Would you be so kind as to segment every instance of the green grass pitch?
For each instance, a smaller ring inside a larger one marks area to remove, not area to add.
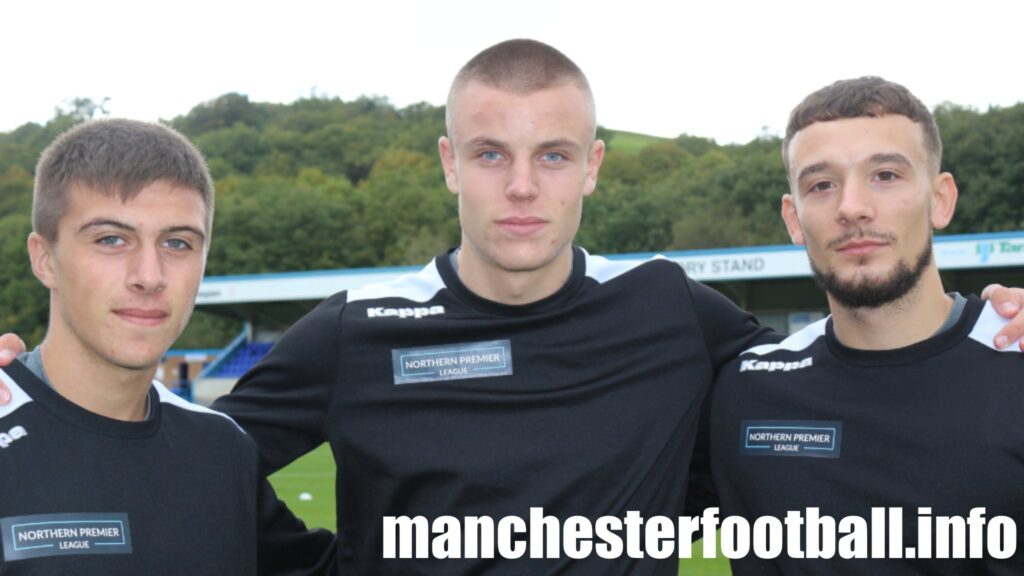
[[[322,446],[275,473],[269,479],[279,498],[287,503],[290,509],[310,527],[323,527],[332,531],[336,530],[335,513],[335,498],[334,483],[336,467],[330,449],[326,444]],[[308,494],[312,499],[302,499],[301,494]]]
[[[332,455],[328,447],[324,445],[271,476],[270,480],[279,497],[286,502],[294,513],[305,521],[308,526],[335,529],[335,496],[334,491],[335,465]],[[701,558],[684,560],[680,562],[679,574],[687,576],[729,576],[730,572],[727,560],[719,554],[719,558],[706,560]],[[692,548],[696,551],[701,550],[701,543],[697,541]],[[301,494],[308,494],[311,499],[302,499]]]

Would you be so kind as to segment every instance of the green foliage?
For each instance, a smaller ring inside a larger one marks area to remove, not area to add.
[[[26,245],[26,240],[31,228],[27,212],[9,214],[0,219],[0,333],[9,331],[20,335],[30,347],[37,345],[44,337],[48,316],[48,292],[34,276],[31,270]]]
[[[718,147],[714,140],[685,134],[682,134],[675,140],[678,145],[685,150],[696,156],[702,155]]]
[[[361,187],[365,209],[364,219],[365,235],[362,239],[367,248],[375,252],[370,266],[409,264],[423,262],[459,241],[459,230],[455,198],[444,184],[443,175],[436,159],[417,152],[402,150],[389,150],[380,158],[366,182]]]
[[[33,182],[30,172],[19,162],[13,162],[0,172],[0,333],[11,331],[21,335],[30,347],[40,343],[44,334],[48,316],[48,293],[31,272],[26,245],[28,235],[31,230],[30,214]],[[25,125],[31,127],[14,138],[24,138],[27,132],[34,132],[38,125]],[[35,143],[35,133],[24,140],[29,144],[25,148],[31,149]]]
[[[267,155],[270,151],[257,130],[243,123],[237,123],[228,127],[215,129],[204,133],[194,139],[196,145],[211,159],[211,171],[216,179],[237,173],[245,174],[252,173],[260,159]]]
[[[304,98],[287,105],[253,102],[244,95],[231,93],[199,105],[169,122],[196,142],[206,156],[217,183],[217,213],[207,272],[211,275],[418,264],[460,241],[456,199],[446,188],[437,157],[437,137],[445,132],[444,108],[422,103],[398,109],[382,98],[365,97],[348,102],[335,98]],[[781,196],[788,191],[777,138],[761,138],[744,145],[719,146],[714,140],[683,134],[673,140],[598,128],[598,136],[609,144],[596,192],[586,200],[578,243],[595,253],[647,252],[789,242],[778,214]],[[957,233],[1024,229],[1024,104],[981,112],[946,103],[936,111],[946,149],[943,166],[955,174],[960,190],[959,210],[949,231]],[[76,98],[44,125],[28,123],[0,137],[0,331],[14,330],[36,343],[44,333],[48,296],[30,272],[25,249],[35,162],[43,148],[74,123],[103,113],[103,104]],[[207,347],[221,344],[238,332],[238,322],[199,313],[176,347]]]
[[[671,141],[661,140],[653,140],[639,151],[622,151],[618,149],[608,150],[600,175],[602,184],[607,181],[617,181],[633,185],[640,184],[649,185],[661,180],[670,173],[692,161],[693,155]]]
[[[0,171],[0,215],[19,215],[24,218],[28,218],[31,210],[33,179],[28,170],[18,164],[11,164],[4,170]]]
[[[956,214],[947,233],[987,232],[1024,229],[1024,119],[1024,104],[1006,108],[992,108],[984,113],[946,103],[937,109],[935,114],[944,142],[943,169],[951,172],[957,181],[959,194]]]
[[[240,124],[257,130],[263,126],[269,115],[268,106],[250,102],[247,96],[235,93],[228,93],[208,102],[196,106],[186,116],[176,118],[172,123],[177,129],[194,138],[205,133],[234,126]]]
[[[35,165],[42,150],[58,135],[80,121],[69,115],[59,112],[54,118],[44,126],[33,123],[27,123],[9,133],[0,133],[0,172],[5,171],[12,166],[19,166],[29,173],[34,173]]]
[[[584,221],[579,238],[581,244],[596,252],[642,252],[783,243],[789,241],[779,217],[780,198],[788,191],[777,140],[756,140],[744,146],[719,147],[712,141],[686,137],[675,140],[654,141],[638,153],[623,153],[613,150],[608,153],[598,190],[586,203]]]
[[[697,158],[698,169],[680,169],[659,186],[677,186],[682,192],[681,197],[682,203],[677,217],[673,219],[673,249],[706,248],[785,243],[788,239],[779,215],[782,195],[788,192],[778,141],[754,141],[746,145],[726,150],[712,150]],[[661,194],[670,194],[667,189]]]
[[[314,170],[294,178],[279,177],[232,176],[219,181],[213,240],[208,260],[207,273],[213,275],[318,269],[339,267],[343,247],[352,243],[356,228],[357,208],[351,184],[344,178],[326,177]]]

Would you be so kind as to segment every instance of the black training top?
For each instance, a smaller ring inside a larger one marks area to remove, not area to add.
[[[308,574],[327,573],[333,549],[331,535],[325,531],[309,532],[276,500],[268,483],[261,479],[255,443],[227,416],[185,402],[155,382],[149,392],[150,416],[143,422],[121,422],[86,411],[58,394],[18,361],[0,371],[0,378],[13,392],[12,402],[0,408],[0,529],[3,535],[0,574],[7,576],[48,576],[74,574],[83,576]]]
[[[717,369],[765,332],[752,317],[713,290],[688,279],[680,266],[662,257],[640,262],[617,261],[591,256],[576,247],[571,277],[555,295],[525,306],[509,306],[480,298],[462,284],[445,253],[420,272],[387,283],[336,294],[298,322],[216,408],[230,414],[257,440],[266,469],[275,470],[326,441],[336,458],[339,574],[676,574],[677,561],[591,560],[382,560],[384,516],[455,516],[528,517],[531,506],[564,520],[574,515],[593,518],[636,510],[644,517],[680,515],[700,407]]]
[[[873,507],[902,508],[902,556],[924,554],[918,539],[919,517],[924,519],[936,541],[935,517],[969,516],[973,508],[984,507],[986,520],[1005,515],[1024,529],[1024,357],[1015,345],[1003,353],[991,347],[993,336],[1006,323],[986,303],[971,297],[959,321],[948,330],[910,347],[887,351],[862,351],[843,346],[834,336],[830,318],[814,324],[778,344],[749,349],[720,373],[712,398],[711,445],[713,479],[721,500],[721,515],[740,515],[751,521],[762,516],[784,518],[787,512],[816,507],[820,516],[864,518],[887,556],[890,535],[899,530],[890,523],[881,536],[882,523],[871,521]],[[785,551],[775,560],[759,560],[752,555],[733,563],[733,574],[1024,574],[1024,555],[1020,550],[1009,560],[996,560],[983,548],[984,559],[965,560],[945,559],[840,560],[843,549],[854,550],[859,536],[847,535],[831,560],[791,559]],[[932,558],[940,551],[937,541],[929,543]],[[854,534],[854,524],[848,523],[845,533]],[[870,536],[865,553],[873,555]],[[799,549],[806,552],[807,543],[801,541]],[[970,543],[969,535],[958,540]]]

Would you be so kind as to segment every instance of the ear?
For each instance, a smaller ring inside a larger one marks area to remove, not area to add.
[[[452,140],[446,136],[441,136],[438,141],[438,146],[440,158],[444,172],[446,185],[451,193],[457,195],[459,191],[454,144]]]
[[[586,174],[583,193],[584,196],[589,196],[595,190],[599,170],[605,154],[606,146],[603,140],[597,139],[593,144],[589,152],[586,169]]]
[[[804,245],[805,241],[803,231],[799,221],[795,197],[791,194],[785,194],[782,199],[781,215],[784,221],[791,239],[794,245]]]
[[[36,232],[32,232],[28,237],[27,244],[32,270],[34,274],[44,286],[52,290],[57,286],[56,278],[54,246],[47,240]]]
[[[931,222],[934,228],[939,229],[945,228],[949,223],[954,215],[958,192],[954,178],[950,173],[944,172],[937,177],[933,186],[933,194],[931,206]]]

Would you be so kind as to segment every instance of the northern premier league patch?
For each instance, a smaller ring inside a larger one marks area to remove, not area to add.
[[[741,426],[741,438],[740,453],[744,455],[828,458],[838,458],[840,454],[842,435],[842,421],[804,421],[768,420],[766,421],[742,421]]]
[[[0,519],[4,559],[10,561],[61,555],[129,554],[133,551],[127,514],[114,513],[68,513],[11,517]]]
[[[492,341],[392,350],[394,384],[407,384],[510,375],[513,374],[511,344],[509,340],[497,340]]]

